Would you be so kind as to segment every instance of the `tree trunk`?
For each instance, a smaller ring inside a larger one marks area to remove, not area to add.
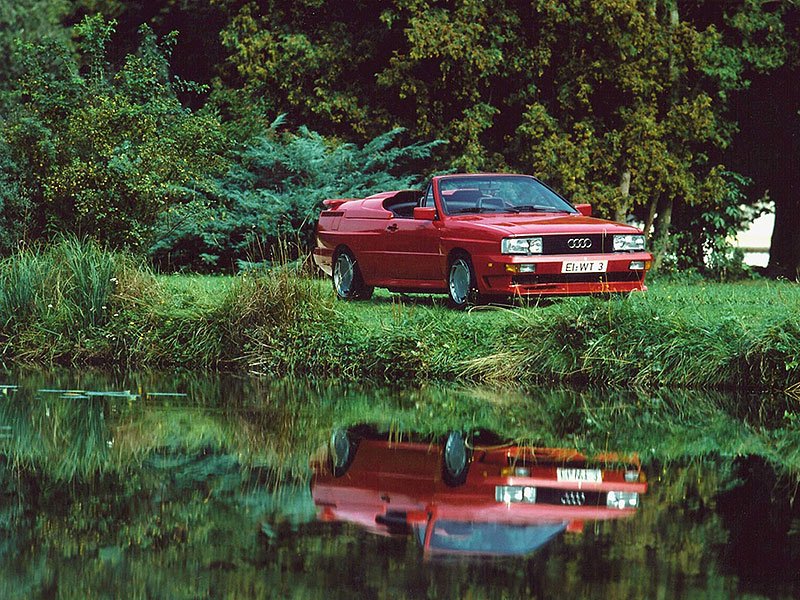
[[[794,66],[781,72],[777,78],[773,77],[770,82],[774,89],[786,89],[779,96],[787,96],[777,101],[779,105],[765,107],[767,127],[763,134],[765,145],[770,150],[760,168],[770,195],[775,201],[775,224],[771,241],[770,258],[767,270],[767,275],[800,281],[800,110],[800,89],[797,85],[797,78],[800,74],[800,67]],[[759,118],[759,127],[765,127]],[[767,104],[777,103],[773,100]]]
[[[661,194],[657,206],[657,219],[655,233],[652,238],[651,249],[654,256],[652,267],[653,273],[658,271],[668,248],[669,236],[674,200],[671,196]],[[671,86],[671,104],[675,105],[680,97],[679,85],[680,77],[680,72],[675,62],[674,54],[670,48],[669,67]],[[679,24],[678,0],[666,0],[666,5],[670,29],[675,30]],[[648,217],[651,223],[655,216],[652,212],[653,206],[651,203],[651,213]]]
[[[650,241],[651,236],[650,235],[655,218],[660,197],[660,194],[651,199],[645,224],[644,230],[643,232],[647,241]]]
[[[771,242],[769,263],[767,269],[767,274],[776,277],[785,277],[792,280],[800,281],[800,234],[798,234],[798,225],[800,221],[800,202],[797,198],[795,194],[784,196],[780,199],[776,198],[776,217]]]
[[[619,187],[621,198],[615,209],[615,220],[619,222],[625,222],[630,208],[630,193],[631,173],[629,169],[625,169],[622,174]]]
[[[657,272],[661,265],[664,254],[668,251],[669,236],[669,232],[671,224],[674,201],[673,199],[662,196],[657,209],[658,215],[658,219],[656,223],[655,234],[652,239],[651,249],[654,256],[652,268],[652,272]]]

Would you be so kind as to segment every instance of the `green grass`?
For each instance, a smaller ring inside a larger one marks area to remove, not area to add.
[[[233,277],[155,275],[128,258],[68,240],[41,255],[25,252],[2,263],[0,305],[0,359],[8,363],[59,363],[100,366],[215,368],[273,376],[291,374],[336,377],[344,381],[364,379],[411,382],[459,380],[511,386],[550,382],[610,384],[642,387],[787,388],[800,381],[800,285],[762,280],[732,284],[653,282],[648,292],[613,298],[566,298],[510,307],[481,307],[461,313],[448,309],[442,296],[400,296],[378,291],[370,302],[337,302],[328,281],[312,278],[291,267]]]
[[[234,283],[235,279],[227,276],[203,275],[193,274],[189,275],[155,275],[155,281],[165,303],[164,310],[179,312],[184,311],[189,313],[213,309],[221,304],[230,290]]]
[[[741,388],[786,387],[798,381],[797,351],[800,347],[800,287],[793,283],[762,280],[730,284],[657,282],[651,284],[648,292],[619,298],[564,298],[511,309],[480,308],[465,314],[447,310],[442,299],[419,296],[404,300],[383,293],[369,302],[337,304],[337,312],[361,333],[375,337],[374,346],[382,346],[381,335],[390,340],[403,327],[426,349],[421,353],[406,349],[417,358],[423,354],[429,369],[447,377],[500,384],[559,381],[656,387],[667,386]]]

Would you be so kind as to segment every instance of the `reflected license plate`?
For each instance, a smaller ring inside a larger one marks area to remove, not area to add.
[[[557,468],[557,481],[562,482],[585,482],[598,483],[602,482],[602,474],[600,469],[579,469]]]
[[[562,273],[604,273],[607,269],[607,260],[603,260],[601,261],[566,261],[562,263]]]

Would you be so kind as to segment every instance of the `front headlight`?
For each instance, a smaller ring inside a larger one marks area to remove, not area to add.
[[[632,234],[626,234],[622,235],[613,235],[613,251],[643,251],[645,248],[645,239],[643,235]]]
[[[507,238],[502,240],[501,245],[501,252],[504,254],[520,254],[524,255],[537,254],[541,254],[543,246],[541,237],[532,237],[528,238]]]

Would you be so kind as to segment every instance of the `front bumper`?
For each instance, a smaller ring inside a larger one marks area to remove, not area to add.
[[[613,253],[582,255],[543,255],[519,256],[498,254],[494,255],[474,256],[473,261],[479,292],[488,295],[583,295],[642,291],[646,289],[644,284],[646,269],[631,270],[631,263],[644,263],[648,269],[653,257],[647,252],[629,253]],[[583,261],[606,261],[606,272],[562,273],[564,262],[578,262]],[[523,265],[533,265],[534,272],[511,272]]]

